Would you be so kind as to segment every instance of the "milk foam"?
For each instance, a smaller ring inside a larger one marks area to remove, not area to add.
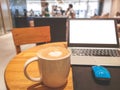
[[[66,56],[71,52],[67,51],[69,50],[65,48],[60,46],[53,46],[55,47],[51,46],[49,47],[47,47],[42,49],[38,52],[38,56],[42,58],[45,58],[49,60],[56,60],[62,58]]]
[[[62,52],[58,51],[51,51],[53,52],[49,52],[49,55],[54,57],[58,57],[62,55]]]

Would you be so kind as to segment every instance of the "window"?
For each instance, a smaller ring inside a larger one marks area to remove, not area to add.
[[[99,7],[99,0],[82,0],[78,3],[75,3],[74,5],[76,12],[76,17],[81,18],[88,18],[95,15],[99,15],[98,14],[99,9],[98,11]]]
[[[53,5],[57,5],[58,7],[62,7],[63,10],[66,11],[68,7],[68,4],[73,4],[73,7],[76,13],[76,17],[79,18],[88,18],[95,15],[98,15],[99,7],[99,0],[61,0],[64,2],[62,3],[57,2],[57,0],[46,0],[49,4],[49,11],[52,12],[52,7]],[[32,8],[33,10],[36,15],[41,14],[41,0],[27,0],[27,11],[30,11]]]
[[[28,13],[31,9],[34,11],[34,15],[40,16],[38,15],[41,14],[41,4],[40,0],[27,0],[27,9]]]

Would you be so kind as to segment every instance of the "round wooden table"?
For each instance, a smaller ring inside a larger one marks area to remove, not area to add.
[[[15,56],[9,63],[6,68],[5,72],[4,76],[5,74],[5,80],[7,88],[11,90],[73,90],[72,74],[72,70],[70,68],[70,71],[67,84],[62,87],[53,89],[54,88],[50,88],[43,85],[39,85],[41,84],[39,82],[35,82],[28,80],[25,76],[23,71],[25,62],[30,58],[37,55],[35,54],[41,49],[45,47],[52,46],[57,46],[55,45],[65,47],[67,46],[66,42],[58,42],[56,43],[50,43],[37,46],[34,47],[24,51]],[[35,77],[39,77],[38,68],[37,62],[33,62],[35,63],[31,63],[28,68],[28,71],[30,75]]]

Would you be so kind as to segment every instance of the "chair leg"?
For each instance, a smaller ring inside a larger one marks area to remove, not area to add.
[[[21,50],[20,46],[16,46],[16,52],[17,54],[21,52]]]

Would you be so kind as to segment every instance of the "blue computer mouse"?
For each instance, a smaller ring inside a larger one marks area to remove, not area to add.
[[[111,79],[111,77],[110,73],[107,68],[106,68],[102,66],[99,66],[95,65],[97,66],[92,66],[92,71],[95,78],[101,80],[107,80]]]

